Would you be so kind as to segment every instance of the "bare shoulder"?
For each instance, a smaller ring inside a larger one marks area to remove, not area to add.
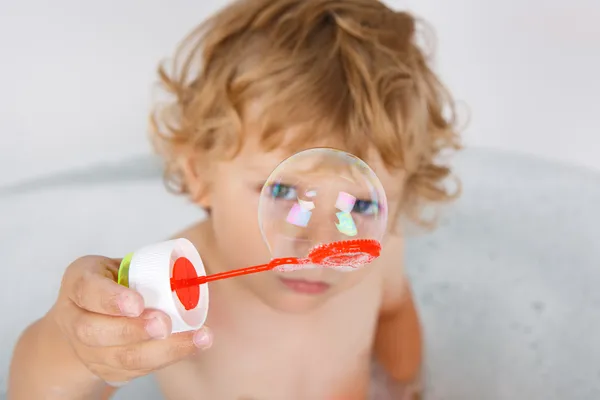
[[[410,295],[409,284],[405,273],[404,264],[404,238],[400,235],[395,235],[389,237],[381,255],[380,260],[383,270],[383,286],[382,312],[397,309],[398,305],[404,303]]]
[[[197,222],[189,226],[175,234],[170,238],[173,239],[182,238],[187,239],[195,245],[198,249],[208,246],[211,237],[210,233],[210,225],[208,219],[206,219]]]

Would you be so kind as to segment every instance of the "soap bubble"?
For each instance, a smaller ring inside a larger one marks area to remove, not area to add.
[[[304,261],[299,265],[287,264],[279,266],[279,270],[325,266],[341,270],[350,270],[371,262],[375,250],[378,256],[379,245],[385,232],[387,221],[387,200],[382,184],[368,165],[354,155],[332,148],[314,148],[294,154],[278,165],[268,178],[261,191],[258,210],[259,225],[264,239],[274,259],[285,258],[297,258]]]

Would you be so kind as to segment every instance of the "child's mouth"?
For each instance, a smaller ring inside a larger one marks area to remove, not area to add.
[[[311,281],[300,279],[294,279],[279,277],[280,281],[289,289],[295,292],[303,294],[322,294],[330,288],[330,285],[324,282],[316,281]]]

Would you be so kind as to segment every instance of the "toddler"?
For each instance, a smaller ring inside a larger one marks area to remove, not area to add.
[[[24,332],[15,349],[9,384],[9,400],[54,399],[105,399],[132,379],[154,373],[166,400],[313,400],[418,399],[423,347],[419,320],[403,265],[403,237],[398,221],[403,215],[422,223],[422,206],[455,198],[444,184],[451,170],[439,161],[440,152],[460,147],[452,116],[452,99],[429,66],[427,58],[416,42],[416,20],[408,13],[396,12],[376,0],[238,0],[215,15],[185,39],[170,68],[159,68],[160,81],[173,100],[158,106],[152,116],[153,141],[165,161],[167,185],[207,210],[207,217],[175,236],[189,239],[199,250],[209,274],[269,262],[270,256],[261,236],[257,220],[258,199],[262,186],[274,167],[291,154],[312,147],[333,147],[352,153],[366,161],[379,177],[388,197],[389,219],[380,257],[368,266],[350,273],[324,268],[284,272],[272,271],[211,283],[211,306],[206,326],[197,331],[170,335],[170,318],[158,310],[145,309],[140,295],[114,282],[120,260],[86,255],[67,267],[58,298],[47,314]],[[283,185],[268,193],[275,198],[295,197],[295,187]],[[362,204],[351,212],[362,215],[377,204]],[[374,369],[384,371],[378,379],[372,378]]]

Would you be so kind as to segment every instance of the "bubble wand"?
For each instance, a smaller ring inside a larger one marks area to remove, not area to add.
[[[372,261],[380,255],[381,246],[377,240],[363,239],[340,241],[321,245],[311,250],[307,258],[277,258],[272,260],[268,263],[209,275],[185,279],[173,277],[170,281],[172,290],[175,291],[182,289],[215,281],[272,270],[282,265],[291,265],[314,264],[325,266],[349,266],[353,268],[357,268]]]

